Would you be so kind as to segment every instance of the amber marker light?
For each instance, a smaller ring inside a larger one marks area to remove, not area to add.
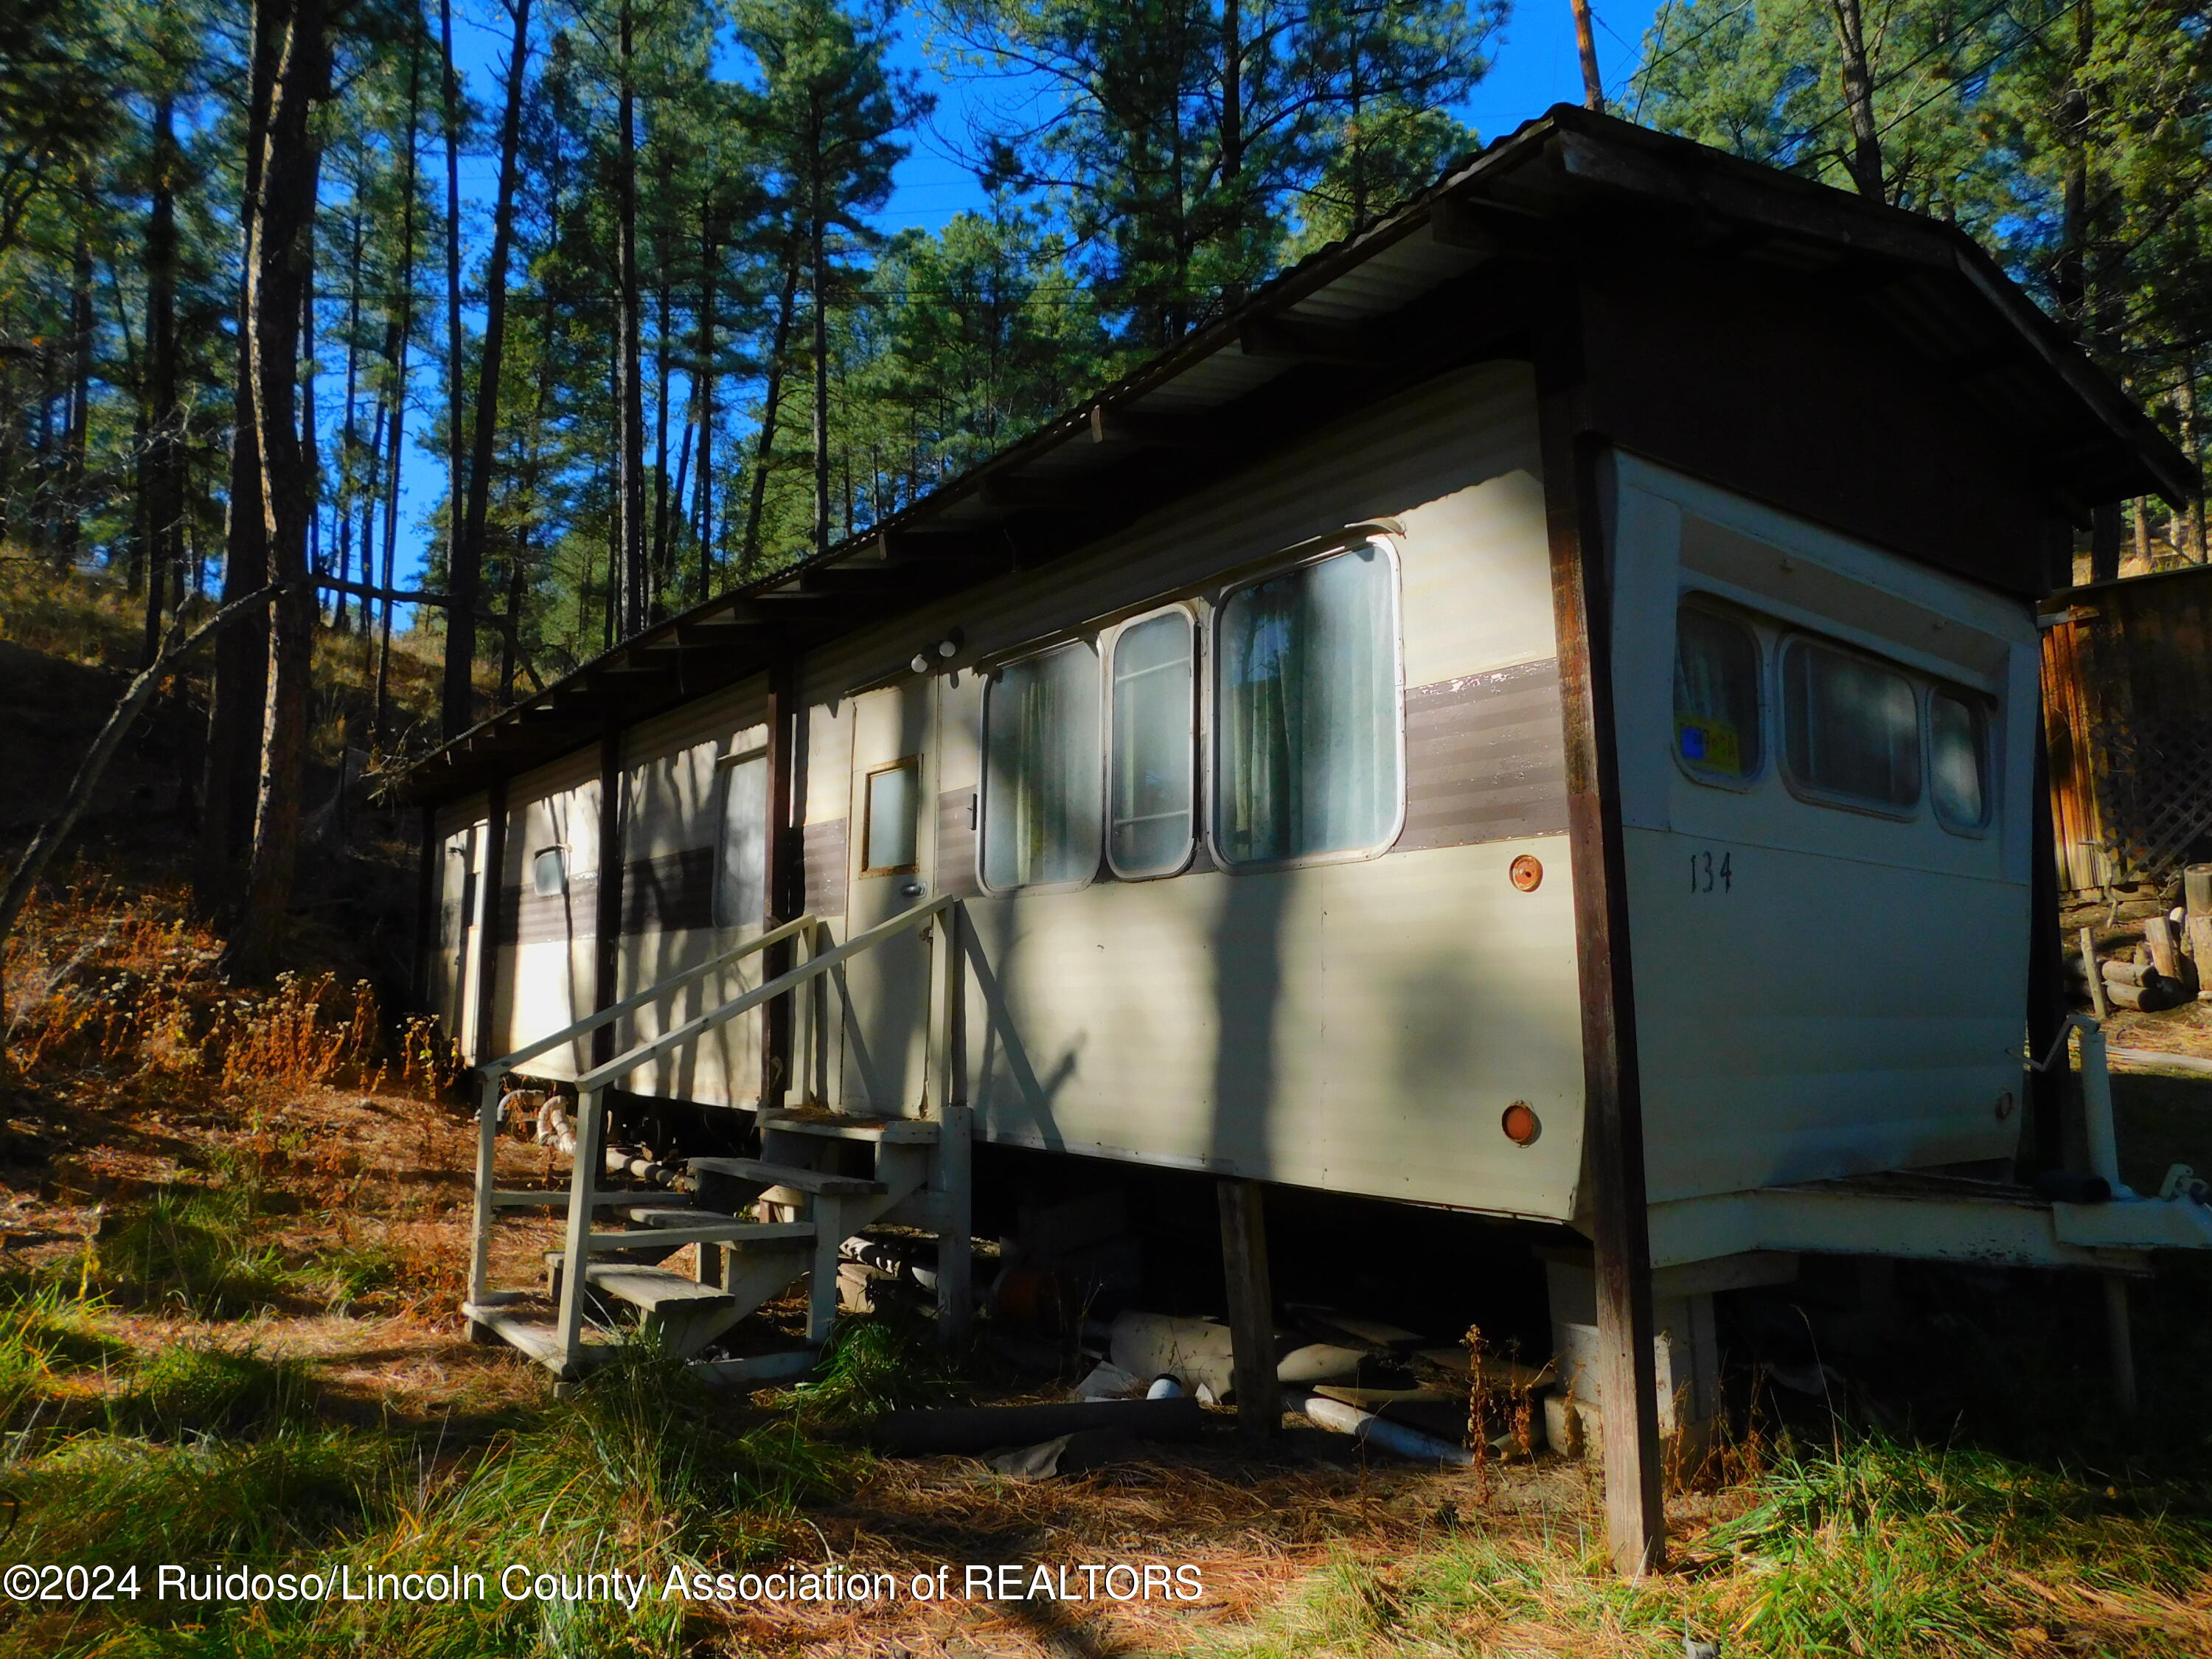
[[[1505,1135],[1516,1146],[1526,1147],[1534,1143],[1541,1133],[1540,1121],[1528,1103],[1516,1101],[1505,1109],[1501,1119],[1501,1126]]]
[[[1534,891],[1542,880],[1543,871],[1540,860],[1533,855],[1522,854],[1514,859],[1510,866],[1510,878],[1516,889],[1524,893]]]

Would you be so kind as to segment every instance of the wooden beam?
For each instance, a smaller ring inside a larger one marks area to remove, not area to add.
[[[1392,356],[1379,331],[1372,325],[1284,317],[1260,317],[1248,320],[1240,330],[1239,346],[1246,356],[1366,368],[1385,367]]]
[[[798,696],[796,660],[787,653],[769,665],[766,718],[769,737],[766,814],[765,924],[770,928],[804,914],[803,801],[794,781],[799,725],[804,714]],[[800,1080],[795,1075],[792,997],[782,997],[764,1008],[759,1102],[763,1113],[786,1104],[788,1091]],[[784,939],[763,951],[763,982],[779,977],[796,965],[793,943]]]
[[[502,775],[490,780],[488,794],[487,828],[480,927],[477,940],[477,980],[474,1023],[475,1052],[469,1057],[474,1060],[506,1053],[506,1047],[492,1039],[492,1023],[496,1011],[501,897],[507,822],[507,781]]]
[[[1598,440],[1578,430],[1584,395],[1580,316],[1569,295],[1551,306],[1538,356],[1539,421],[1563,715],[1584,1083],[1583,1162],[1589,1176],[1596,1297],[1607,1526],[1612,1563],[1626,1577],[1660,1570],[1665,1560],[1663,1472],[1658,1431],[1647,1204],[1626,870],[1612,696],[1610,605],[1597,474]]]
[[[1456,196],[1444,196],[1431,204],[1430,222],[1431,239],[1442,246],[1491,258],[1550,261],[1562,257],[1559,230],[1548,221],[1488,207]]]
[[[1005,476],[988,477],[981,485],[981,497],[989,505],[1012,509],[1050,513],[1089,513],[1093,479],[1081,475],[1060,480],[1045,477]]]
[[[1216,415],[1189,416],[1115,408],[1103,404],[1093,405],[1089,415],[1093,443],[1140,446],[1216,453],[1239,447],[1236,433]]]
[[[623,777],[622,727],[610,716],[603,726],[600,744],[598,880],[595,898],[592,1012],[608,1009],[617,999],[620,928],[623,903],[622,800]],[[615,1020],[610,1020],[592,1033],[592,1064],[603,1065],[614,1057]],[[580,1258],[570,1255],[572,1270]]]
[[[1281,1393],[1277,1372],[1272,1293],[1261,1184],[1251,1181],[1224,1178],[1217,1188],[1232,1347],[1232,1373],[1240,1433],[1250,1439],[1268,1439],[1279,1433],[1282,1413]]]

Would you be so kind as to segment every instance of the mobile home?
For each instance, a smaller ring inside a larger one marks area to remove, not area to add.
[[[2053,868],[2038,751],[2038,598],[2063,581],[2075,526],[2096,503],[2186,488],[2184,460],[1966,237],[1938,223],[1565,107],[1498,142],[1401,212],[1314,255],[1129,378],[866,532],[652,629],[422,761],[404,786],[425,811],[426,996],[488,1080],[479,1239],[502,1204],[488,1164],[501,1078],[574,1083],[582,1097],[568,1261],[661,1227],[714,1263],[683,1297],[615,1263],[568,1276],[557,1317],[531,1326],[475,1273],[469,1317],[563,1367],[577,1363],[585,1288],[696,1308],[695,1341],[810,1267],[820,1309],[843,1234],[884,1216],[943,1233],[948,1314],[960,1312],[970,1140],[1528,1219],[1590,1242],[1555,1278],[1555,1315],[1595,1356],[1585,1390],[1635,1402],[1605,1421],[1618,1547],[1632,1563],[1656,1548],[1654,1435],[1670,1389],[1710,1390],[1710,1296],[1826,1249],[2134,1269],[2149,1248],[2206,1240],[2175,1205],[2051,1206],[2010,1183],[2030,1121],[2054,1158],[2057,1119],[2025,1063],[2063,1034],[2042,933]],[[607,1119],[660,1097],[738,1109],[757,1121],[761,1158],[701,1159],[697,1210],[614,1227],[623,1200],[598,1189]],[[865,1177],[815,1155],[854,1139],[876,1146]],[[1970,940],[1971,970],[1925,939]]]

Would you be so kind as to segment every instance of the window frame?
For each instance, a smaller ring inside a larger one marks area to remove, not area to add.
[[[860,795],[860,878],[919,873],[921,847],[921,755],[911,754],[868,768],[863,772]],[[914,826],[913,830],[913,860],[902,864],[878,866],[870,862],[873,824],[872,786],[877,776],[899,770],[909,771],[913,777]]]
[[[1967,840],[1986,839],[1996,820],[1997,786],[1993,738],[1997,725],[1989,698],[1954,682],[1929,680],[1922,698],[1927,799],[1930,815],[1946,832]],[[1954,823],[1939,807],[1936,785],[1936,753],[1933,714],[1936,697],[1945,696],[1966,708],[1975,720],[1982,802],[1981,817],[1974,823]]]
[[[1080,891],[1097,883],[1099,871],[1106,866],[1107,756],[1110,743],[1110,712],[1107,688],[1109,654],[1099,647],[1102,632],[1069,634],[994,659],[980,671],[983,679],[978,753],[979,770],[975,798],[974,878],[979,892],[994,896]],[[1079,879],[1001,886],[990,883],[987,872],[991,776],[991,724],[996,690],[1005,671],[1066,649],[1089,648],[1094,663],[1093,688],[1097,698],[1099,741],[1097,755],[1099,809],[1091,817],[1095,837],[1094,857],[1086,873]]]
[[[763,823],[763,912],[751,921],[721,921],[722,876],[727,866],[729,824],[729,794],[738,767],[752,761],[772,761],[769,744],[763,742],[717,757],[714,762],[715,777],[714,793],[715,826],[713,873],[708,898],[709,925],[719,930],[734,930],[756,926],[766,930],[773,901],[769,844],[774,840],[773,825]]]
[[[1207,661],[1205,621],[1194,602],[1176,599],[1125,618],[1115,626],[1100,657],[1103,701],[1101,725],[1103,778],[1100,836],[1102,860],[1115,881],[1128,883],[1168,879],[1188,871],[1206,836],[1208,782],[1205,708]],[[1190,830],[1179,860],[1172,866],[1142,872],[1126,871],[1114,860],[1113,804],[1115,678],[1113,662],[1127,630],[1170,614],[1182,616],[1189,632],[1191,678],[1188,744],[1190,764]],[[980,865],[982,848],[979,833],[977,854]]]
[[[1215,592],[1207,609],[1201,712],[1201,769],[1204,774],[1204,841],[1208,855],[1217,867],[1232,876],[1370,860],[1389,853],[1403,834],[1407,808],[1405,659],[1403,629],[1402,560],[1396,535],[1382,529],[1361,527],[1245,574]],[[1282,860],[1234,860],[1224,854],[1217,833],[1222,820],[1220,797],[1225,775],[1222,757],[1223,729],[1218,715],[1220,665],[1224,658],[1219,637],[1231,603],[1237,595],[1291,573],[1320,564],[1369,545],[1377,548],[1384,559],[1389,601],[1395,801],[1387,828],[1380,841],[1359,847],[1300,854]]]
[[[1806,803],[1899,823],[1915,822],[1929,805],[1931,791],[1927,726],[1927,678],[1900,662],[1806,629],[1786,626],[1779,629],[1771,666],[1775,714],[1782,740],[1777,744],[1777,772],[1792,795]],[[1914,735],[1921,749],[1914,772],[1916,795],[1911,805],[1897,805],[1832,790],[1800,778],[1789,757],[1786,659],[1792,645],[1802,644],[1872,665],[1903,680],[1915,701]]]
[[[540,899],[566,896],[569,893],[571,878],[568,864],[568,845],[564,842],[551,842],[533,849],[530,856],[529,872],[530,896]],[[537,871],[539,861],[549,853],[557,855],[560,861],[560,885],[550,893],[545,890],[538,884]]]
[[[1775,768],[1775,756],[1779,745],[1774,742],[1771,718],[1782,690],[1778,679],[1779,647],[1770,653],[1766,635],[1759,616],[1732,605],[1702,589],[1685,588],[1678,596],[1674,611],[1674,650],[1668,655],[1668,744],[1676,767],[1692,783],[1740,794],[1753,791]],[[1697,769],[1680,752],[1680,730],[1674,702],[1674,678],[1680,655],[1680,616],[1685,610],[1693,610],[1743,629],[1751,637],[1755,655],[1754,694],[1760,750],[1759,764],[1754,771],[1734,780]]]

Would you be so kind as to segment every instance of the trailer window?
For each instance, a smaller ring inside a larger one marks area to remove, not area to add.
[[[760,750],[732,758],[721,766],[721,803],[713,899],[713,925],[723,928],[759,925],[766,920],[766,888],[768,789],[768,757]]]
[[[1981,705],[1939,689],[1929,693],[1929,716],[1931,798],[1937,818],[1946,828],[1971,833],[1985,826],[1988,813],[1986,715]]]
[[[1900,813],[1917,805],[1921,789],[1918,708],[1914,687],[1903,673],[1869,659],[1797,637],[1786,644],[1781,663],[1786,760],[1793,783],[1806,792],[1844,804]]]
[[[1678,611],[1677,649],[1674,681],[1675,751],[1683,768],[1700,781],[1729,784],[1746,783],[1759,774],[1763,759],[1759,689],[1760,654],[1756,635],[1742,622],[1687,604]]]
[[[1392,559],[1382,541],[1373,540],[1233,592],[1221,605],[1217,632],[1215,831],[1222,859],[1231,866],[1272,863],[1324,854],[1380,848],[1393,840],[1401,793],[1395,575]]]
[[[866,777],[861,872],[867,874],[911,872],[917,867],[919,786],[919,760],[908,757],[874,770]]]
[[[1122,629],[1114,642],[1111,659],[1111,728],[1108,787],[1108,859],[1115,873],[1130,878],[1174,873],[1187,862],[1192,845],[1195,781],[1194,631],[1190,613],[1179,608],[1133,622]]]
[[[541,849],[534,856],[532,862],[532,886],[534,893],[540,896],[558,896],[566,889],[565,851],[557,846]]]
[[[994,673],[987,689],[981,873],[985,885],[995,890],[1081,883],[1091,879],[1099,862],[1103,792],[1098,653],[1086,642],[1074,642],[1009,665]]]

